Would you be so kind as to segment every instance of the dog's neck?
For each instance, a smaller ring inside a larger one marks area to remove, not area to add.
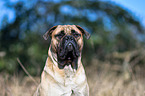
[[[57,67],[58,69],[58,63],[59,63],[57,59],[57,54],[52,52],[50,48],[49,47],[48,54],[48,59],[49,57],[52,63],[53,63],[54,67]],[[73,72],[74,74],[77,70],[72,68],[71,65],[66,65],[62,70],[64,69],[64,74],[65,72],[67,76],[67,73],[72,73]],[[77,61],[78,65],[78,69],[80,67],[81,61],[81,56],[78,57],[78,63]],[[68,70],[71,71],[71,72],[66,71]]]
[[[75,83],[73,82],[74,80],[72,79],[79,77],[78,75],[81,75],[78,73],[83,72],[84,75],[84,72],[83,67],[81,61],[81,57],[78,58],[78,68],[77,70],[72,68],[71,65],[67,66],[66,65],[63,69],[59,69],[58,66],[57,59],[57,55],[51,52],[51,50],[49,50],[48,53],[48,57],[46,61],[46,64],[44,68],[44,72],[47,76],[51,76],[53,79],[61,84],[66,86]],[[76,79],[80,81],[80,78]],[[85,77],[81,77],[81,79],[83,78]],[[84,76],[83,74],[82,76]]]
[[[55,64],[56,67],[57,65],[59,69],[64,69],[64,67],[72,65],[71,66],[71,67],[74,71],[74,69],[77,70],[77,68],[81,65],[77,65],[80,64],[81,60],[81,53],[80,56],[73,60],[74,61],[65,60],[65,61],[58,59],[57,53],[54,52],[51,47],[50,47],[48,51],[48,58],[49,56],[52,61],[54,65]]]
[[[52,49],[50,48],[49,47],[48,54],[48,58],[50,58],[55,66],[58,66],[57,54],[56,54],[50,50]]]

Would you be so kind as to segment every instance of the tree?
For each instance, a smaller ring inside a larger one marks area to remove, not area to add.
[[[91,59],[93,55],[94,56],[104,59],[105,55],[112,52],[116,51],[123,52],[128,50],[132,50],[143,46],[142,43],[145,43],[141,41],[139,36],[142,35],[144,40],[144,29],[138,20],[129,12],[122,8],[117,5],[110,2],[94,1],[89,1],[85,0],[82,2],[81,0],[77,1],[58,1],[60,2],[41,0],[42,1],[33,0],[29,2],[25,1],[20,1],[13,3],[9,1],[4,1],[6,7],[14,9],[16,17],[14,23],[8,23],[6,18],[3,23],[0,35],[0,50],[6,52],[6,56],[2,57],[1,56],[0,67],[1,70],[6,69],[10,71],[10,72],[14,72],[15,69],[20,70],[15,57],[19,57],[25,65],[28,70],[31,74],[39,74],[45,61],[47,50],[49,43],[43,40],[42,35],[51,27],[55,25],[62,24],[73,24],[82,26],[82,27],[92,34],[90,40],[85,40],[84,53],[83,51],[84,58],[89,54]],[[7,64],[12,67],[7,67],[6,63]],[[40,67],[39,71],[35,71]]]

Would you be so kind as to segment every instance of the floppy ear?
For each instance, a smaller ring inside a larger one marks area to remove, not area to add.
[[[81,31],[84,36],[88,39],[90,38],[90,34],[88,32],[78,25],[75,26]]]
[[[52,33],[57,27],[58,26],[54,26],[48,30],[43,36],[43,37],[46,41],[50,35],[50,38]]]

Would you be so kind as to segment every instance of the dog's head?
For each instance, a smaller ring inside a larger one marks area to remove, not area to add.
[[[83,34],[88,40],[90,36],[90,34],[89,33],[79,26],[77,25],[57,25],[59,26],[55,26],[50,29],[45,33],[43,37],[46,41],[50,35],[51,39],[51,42],[50,49],[53,53],[57,54],[58,66],[60,69],[64,68],[65,64],[66,65],[72,64],[71,65],[73,69],[77,69],[78,65],[77,64],[78,57],[81,56],[81,52],[83,47]]]

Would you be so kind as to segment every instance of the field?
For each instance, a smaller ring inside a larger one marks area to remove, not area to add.
[[[138,4],[130,9],[124,6],[120,6],[120,4],[115,3],[115,0],[84,0],[82,3],[82,0],[0,0],[0,7],[1,11],[0,16],[0,79],[0,96],[32,96],[37,87],[40,82],[40,77],[41,71],[44,66],[44,63],[47,57],[48,49],[51,43],[51,38],[57,38],[56,36],[63,32],[63,36],[60,36],[60,40],[56,40],[60,43],[53,44],[55,49],[57,50],[60,44],[67,36],[65,27],[61,29],[58,25],[67,25],[69,24],[75,26],[73,27],[68,28],[67,32],[74,37],[74,42],[80,42],[79,38],[84,37],[82,44],[83,44],[82,59],[90,89],[90,96],[145,96],[145,27],[142,19],[142,15],[137,15],[136,11],[132,11],[140,5]],[[44,41],[43,37],[46,31],[48,32],[47,36],[49,39]],[[88,32],[91,34],[91,38],[87,40],[87,36],[86,32]],[[54,33],[55,36],[52,36],[53,31],[58,30],[62,30],[56,34]],[[21,59],[22,64],[19,65],[16,59],[17,58]],[[136,4],[132,2],[137,2],[137,0],[132,0],[131,4]],[[79,48],[80,43],[74,48]],[[73,25],[78,25],[82,27],[76,26]]]
[[[145,96],[145,81],[144,74],[141,74],[141,72],[139,72],[135,74],[132,73],[131,77],[128,73],[122,73],[118,72],[121,67],[122,66],[116,65],[112,65],[108,63],[100,62],[97,60],[93,60],[91,66],[85,66],[87,76],[90,89],[90,96]],[[1,72],[0,79],[0,96],[32,96],[32,95],[35,90],[37,86],[31,78],[27,76],[20,76],[18,73],[13,75],[12,76],[3,72]],[[38,82],[40,81],[40,77],[38,76],[36,77],[32,77]]]

